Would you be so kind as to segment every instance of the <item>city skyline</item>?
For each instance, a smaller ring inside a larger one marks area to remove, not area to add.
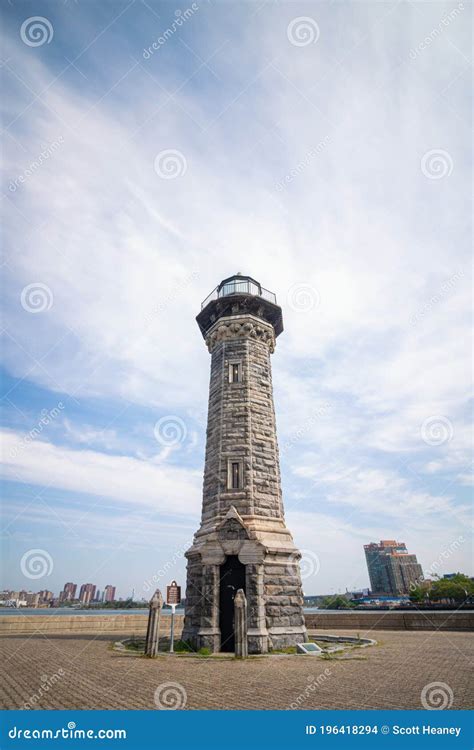
[[[16,591],[19,593],[39,594],[49,595],[41,599],[54,600],[59,603],[70,601],[83,601],[83,594],[90,591],[91,595],[84,603],[89,603],[93,601],[115,601],[116,586],[108,584],[101,589],[96,584],[88,583],[81,584],[79,588],[75,582],[66,582],[56,595],[55,591],[51,591],[47,589],[41,589],[37,592],[34,586],[25,587],[17,589],[8,586],[3,589],[2,593]]]
[[[377,591],[377,587],[373,588],[370,573],[370,561],[367,553],[372,549],[383,550],[384,546],[389,551],[397,550],[408,557],[413,559],[418,568],[412,579],[417,583],[423,580],[428,581],[438,578],[453,575],[453,569],[450,563],[454,552],[466,541],[462,535],[459,539],[455,540],[449,549],[443,551],[439,558],[430,565],[425,574],[421,565],[417,563],[416,554],[409,554],[405,543],[392,540],[382,540],[378,542],[369,542],[363,545],[369,587],[363,586],[358,588],[345,586],[333,591],[334,594],[346,592],[350,590],[359,591],[366,589],[373,594],[380,593],[390,594],[389,585],[386,591]],[[122,600],[127,601],[133,597],[134,601],[149,601],[157,588],[163,592],[171,581],[172,577],[160,579],[155,577],[155,579],[146,581],[146,591],[142,594],[133,588],[127,595],[122,594],[112,601]],[[105,602],[106,590],[113,590],[113,597],[120,588],[109,584],[103,585],[102,589],[96,584],[81,584],[78,598],[75,594],[78,588],[78,584],[73,582],[66,582],[59,590],[56,600],[61,601],[61,595],[66,592],[67,587],[73,587],[74,593],[71,599],[80,602],[80,591],[86,586],[93,586],[97,592],[101,592]],[[328,595],[329,589],[324,591],[304,591],[305,597]],[[307,564],[314,565],[317,561],[307,558],[303,565]],[[3,591],[15,591],[12,586],[4,586]],[[31,592],[31,588],[24,587],[17,590]],[[465,573],[465,571],[457,570],[456,572]],[[184,591],[184,580],[181,584]]]
[[[159,20],[143,3],[80,5],[44,1],[41,10],[55,29],[51,43],[30,47],[21,36],[25,7],[8,6],[2,31],[6,63],[2,68],[6,130],[5,249],[2,512],[3,585],[28,586],[28,554],[40,549],[46,574],[37,585],[58,590],[65,570],[75,570],[80,581],[120,580],[119,593],[151,596],[154,581],[185,580],[184,556],[200,518],[209,362],[194,320],[203,300],[220,280],[241,270],[275,292],[285,318],[285,332],[274,353],[273,380],[286,522],[304,559],[303,587],[306,594],[369,586],[362,545],[371,539],[403,539],[426,571],[436,564],[471,573],[471,548],[464,530],[470,521],[471,452],[469,436],[470,236],[469,225],[470,164],[463,142],[469,137],[469,104],[461,94],[470,50],[466,8],[444,23],[439,4],[351,6],[335,3],[314,5],[313,42],[298,46],[288,30],[294,18],[290,4],[272,8],[271,14],[242,3],[232,10],[233,35],[226,8],[204,3],[156,50],[151,44],[174,19],[174,8],[163,6]],[[442,29],[429,49],[418,48],[431,29]]]

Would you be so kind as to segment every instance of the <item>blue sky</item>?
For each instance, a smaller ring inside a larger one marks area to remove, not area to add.
[[[362,544],[385,537],[405,541],[428,572],[471,571],[467,526],[470,522],[472,457],[469,439],[470,241],[470,34],[467,4],[436,2],[217,3],[100,2],[33,2],[3,6],[4,274],[3,359],[2,586],[60,589],[66,580],[117,584],[119,595],[150,595],[150,580],[163,587],[171,577],[185,584],[183,555],[199,522],[210,358],[194,320],[203,299],[220,280],[240,270],[276,293],[286,324],[272,359],[286,519],[303,554],[305,594],[368,586]],[[43,578],[28,578],[28,554],[38,548],[47,562]]]

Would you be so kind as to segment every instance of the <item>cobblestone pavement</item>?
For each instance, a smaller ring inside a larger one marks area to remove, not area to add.
[[[87,637],[4,637],[0,639],[0,653],[3,669],[0,691],[1,708],[19,708],[28,707],[40,709],[156,709],[155,692],[161,704],[192,709],[359,709],[363,708],[422,709],[421,696],[423,688],[431,683],[445,683],[444,695],[453,694],[452,709],[473,707],[473,694],[469,682],[470,667],[474,646],[471,634],[456,632],[417,632],[371,631],[366,634],[378,641],[378,646],[354,650],[351,660],[323,660],[319,658],[287,655],[255,658],[242,662],[227,658],[206,659],[201,657],[165,656],[152,660],[111,651],[110,639]]]

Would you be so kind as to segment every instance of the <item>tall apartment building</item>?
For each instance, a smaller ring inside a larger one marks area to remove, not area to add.
[[[371,543],[364,546],[372,594],[399,596],[408,594],[410,590],[410,585],[418,583],[423,577],[422,567],[417,561],[416,555],[408,553],[405,543],[400,543],[394,540],[381,540],[380,543]]]
[[[40,601],[44,603],[48,603],[52,601],[54,597],[54,595],[52,591],[46,590],[42,590],[38,592]]]
[[[25,599],[26,599],[27,606],[33,608],[37,608],[39,604],[40,598],[40,597],[39,593],[27,592],[26,595]]]
[[[77,588],[77,584],[71,582],[67,582],[64,586],[63,591],[59,594],[60,601],[73,601],[76,597]]]
[[[91,583],[85,583],[87,584],[82,584],[80,589],[79,598],[80,602],[84,604],[88,604],[94,599],[96,590],[96,585]]]
[[[106,585],[104,592],[104,601],[107,602],[111,602],[115,601],[116,589],[116,587],[111,585]]]
[[[26,606],[32,608],[37,608],[39,604],[43,599],[42,594],[45,592],[40,592],[34,593],[30,591],[22,590],[20,591],[11,593],[17,593],[16,597],[11,597],[12,599],[16,599],[18,602],[18,607],[20,602],[24,603],[20,606]]]

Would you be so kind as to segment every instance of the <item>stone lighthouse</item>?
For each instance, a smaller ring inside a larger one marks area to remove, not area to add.
[[[248,606],[248,647],[250,653],[265,653],[270,649],[293,645],[306,639],[299,562],[300,557],[284,519],[274,407],[270,355],[274,352],[276,339],[283,329],[282,313],[275,296],[250,277],[237,274],[221,282],[203,303],[197,321],[211,356],[211,368],[201,524],[187,553],[187,580],[185,618],[182,638],[197,648],[206,647],[213,651],[234,651],[234,596],[239,588],[245,590]]]

